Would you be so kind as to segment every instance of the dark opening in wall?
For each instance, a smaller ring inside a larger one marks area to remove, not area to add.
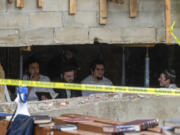
[[[113,83],[115,85],[121,85],[122,79],[122,46],[118,45],[109,45],[100,44],[96,45],[75,45],[53,46],[36,46],[31,48],[33,49],[29,52],[20,52],[20,48],[0,48],[0,61],[2,64],[6,73],[6,78],[15,78],[19,79],[20,63],[20,53],[23,57],[23,63],[25,63],[27,59],[31,56],[38,58],[40,61],[40,73],[51,77],[52,73],[48,71],[49,62],[55,57],[62,54],[64,49],[72,49],[73,53],[79,67],[78,76],[79,81],[86,77],[90,72],[89,66],[92,61],[97,58],[103,59],[105,64],[105,76],[109,78]],[[179,60],[180,56],[180,47],[178,46],[156,45],[155,47],[149,48],[150,66],[150,87],[159,87],[158,79],[160,72],[167,68],[171,68],[175,69],[177,78],[176,82],[178,86],[180,83],[180,70],[179,72],[180,64]],[[144,82],[145,64],[146,48],[144,47],[125,47],[125,56],[126,72],[125,81],[127,86],[139,86],[144,87]],[[9,87],[13,94],[14,92],[14,88]]]

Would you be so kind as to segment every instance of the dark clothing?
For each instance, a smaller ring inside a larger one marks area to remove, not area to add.
[[[56,98],[68,98],[66,89],[54,89],[55,92],[59,94]],[[71,96],[70,94],[71,99],[73,97],[78,97],[82,96],[82,94],[81,90],[70,90]],[[58,83],[59,82],[66,82],[59,79]],[[77,80],[76,82],[72,82],[74,83],[78,83]]]
[[[67,94],[65,89],[55,89],[54,91],[59,94],[56,98],[67,98]],[[82,96],[82,94],[80,90],[71,90],[71,98],[74,97],[78,97]]]

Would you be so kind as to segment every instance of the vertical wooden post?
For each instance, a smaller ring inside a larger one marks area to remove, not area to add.
[[[69,0],[69,14],[72,15],[76,14],[76,4],[77,0]]]
[[[1,102],[5,102],[6,101],[5,96],[5,86],[4,85],[0,85],[0,100]],[[4,78],[3,79],[5,78],[5,73],[1,64],[0,65],[0,78]]]
[[[106,24],[107,22],[107,0],[99,0],[100,4],[99,2],[99,23],[102,24]]]
[[[19,8],[23,8],[24,6],[24,0],[16,0],[16,7]]]
[[[135,18],[136,17],[137,5],[137,0],[130,0],[130,18]]]
[[[43,7],[43,3],[42,0],[37,0],[37,6],[38,8],[42,8]]]
[[[170,43],[171,41],[170,26],[171,28],[171,9],[170,0],[164,0],[164,9],[165,23],[165,33],[166,43]]]

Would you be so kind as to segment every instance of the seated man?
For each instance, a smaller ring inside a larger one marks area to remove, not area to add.
[[[61,82],[69,83],[73,83],[77,82],[75,80],[75,68],[71,65],[64,65],[63,68],[61,75],[60,73]],[[59,89],[54,91],[59,94],[58,95],[57,98],[65,98],[78,97],[82,95],[81,92],[82,91],[76,90],[72,90],[64,89],[66,90]]]
[[[23,76],[23,80],[39,81],[49,82],[50,81],[48,77],[40,74],[39,71],[39,63],[36,59],[31,57],[31,59],[30,57],[27,63],[27,70],[28,74]],[[55,93],[53,89],[49,88],[32,87],[29,87],[28,98],[28,100],[38,100],[38,98],[36,94],[36,92],[45,92],[50,93],[51,97],[54,97],[55,95]],[[41,100],[44,99],[47,99],[47,97],[45,98],[45,94],[43,97],[43,94]]]
[[[175,83],[176,75],[174,70],[165,70],[165,71],[161,73],[159,78],[158,79],[159,82],[161,87],[168,88],[173,88],[173,89],[177,88],[176,84]]]
[[[87,76],[84,80],[81,81],[82,84],[88,84],[103,85],[112,85],[112,83],[108,78],[104,77],[104,72],[105,68],[104,70],[105,67],[103,61],[99,60],[94,60],[96,61],[93,61],[90,67],[91,71],[91,75]],[[91,91],[82,91],[82,95],[85,96],[89,96],[91,94],[99,93],[101,92]]]

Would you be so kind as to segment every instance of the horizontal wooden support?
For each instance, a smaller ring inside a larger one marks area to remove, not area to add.
[[[76,8],[77,0],[69,0],[69,14],[72,15],[76,14]]]
[[[107,24],[107,0],[99,0],[99,23],[102,24]]]
[[[20,50],[21,51],[31,51],[31,46],[23,46],[25,47],[21,47]]]

